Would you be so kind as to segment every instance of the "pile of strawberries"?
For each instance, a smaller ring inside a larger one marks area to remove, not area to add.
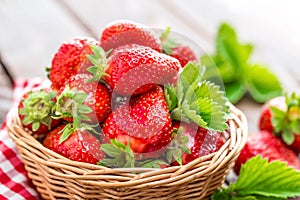
[[[271,161],[279,160],[285,162],[290,166],[300,171],[300,161],[299,157],[300,149],[300,97],[294,93],[290,95],[276,97],[268,101],[262,106],[260,115],[258,121],[259,132],[249,136],[246,144],[236,162],[234,169],[236,173],[239,173],[241,167],[249,158],[259,155]]]
[[[52,83],[51,87],[29,92],[24,95],[19,105],[19,116],[25,129],[38,137],[44,146],[72,160],[101,165],[108,167],[165,167],[186,164],[201,156],[217,151],[224,143],[223,133],[227,128],[228,109],[225,96],[218,86],[202,78],[206,68],[198,64],[198,59],[192,49],[183,43],[171,38],[169,28],[159,36],[146,26],[133,22],[124,20],[112,22],[104,28],[99,41],[92,38],[74,38],[62,44],[52,59],[51,67],[47,69],[49,73],[49,78]]]

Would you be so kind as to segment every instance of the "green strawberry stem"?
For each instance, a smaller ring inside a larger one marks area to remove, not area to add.
[[[162,42],[162,46],[163,52],[169,55],[173,53],[172,49],[176,48],[179,45],[176,39],[172,38],[169,37],[171,30],[170,26],[169,28],[168,26],[165,31],[161,34],[160,39]]]
[[[128,141],[126,145],[115,139],[111,139],[109,144],[102,144],[101,146],[101,150],[107,154],[105,155],[107,155],[105,159],[99,161],[98,164],[99,165],[107,167],[126,168],[142,167],[143,168],[160,168],[160,165],[164,165],[168,164],[166,162],[162,160],[157,158],[153,159],[141,160],[141,161],[137,159],[140,155],[139,154],[135,154],[130,147],[130,140]]]
[[[107,158],[102,160],[98,162],[98,165],[100,165],[108,167],[119,167],[130,168],[135,167],[135,157],[133,152],[130,147],[130,141],[128,141],[127,145],[125,145],[117,140],[116,139],[112,139],[110,140],[111,144],[102,144],[101,146],[101,150],[107,154],[107,155],[112,158]]]
[[[164,91],[167,104],[171,113],[171,119],[176,120],[188,122],[192,121],[196,123],[200,126],[206,129],[221,132],[228,128],[226,121],[227,121],[228,113],[227,99],[224,92],[220,90],[220,87],[209,81],[203,80],[203,75],[205,71],[205,67],[199,64],[193,62],[189,62],[185,67],[180,74],[176,87],[172,86],[166,86]]]
[[[24,125],[32,124],[32,130],[35,131],[39,129],[41,123],[49,127],[50,128],[51,123],[53,114],[52,109],[55,103],[54,103],[53,99],[56,97],[57,93],[53,91],[52,91],[48,93],[46,91],[42,90],[38,92],[30,92],[28,97],[22,100],[23,106],[19,111],[19,113],[25,116],[22,122]]]
[[[272,119],[271,119],[275,134],[277,135],[281,134],[283,141],[289,145],[291,145],[294,141],[295,137],[294,134],[299,135],[300,133],[300,96],[295,93],[293,93],[289,96],[287,93],[285,97],[287,109],[288,110],[284,111],[273,106],[270,107],[272,114]]]
[[[186,146],[188,142],[188,137],[182,135],[183,129],[181,126],[179,129],[175,129],[173,130],[174,138],[171,142],[166,153],[166,158],[168,163],[172,163],[174,158],[178,163],[180,165],[182,165],[182,154],[184,153],[191,154],[191,153],[190,149]]]
[[[93,74],[93,78],[90,79],[89,82],[98,81],[102,80],[102,77],[107,75],[105,72],[105,71],[107,67],[107,62],[106,58],[111,52],[111,50],[107,52],[106,52],[100,47],[96,45],[90,45],[91,50],[92,48],[93,54],[89,55],[87,55],[88,59],[90,60],[93,65],[86,70],[92,74]]]
[[[63,133],[61,138],[60,139],[61,143],[67,139],[75,130],[90,130],[94,132],[95,133],[99,133],[93,128],[99,126],[96,124],[89,124],[81,122],[83,121],[91,121],[89,117],[85,114],[91,113],[92,109],[84,104],[84,103],[88,96],[89,95],[83,92],[79,92],[74,88],[75,89],[70,89],[69,85],[66,85],[66,86],[62,93],[57,97],[57,101],[53,107],[53,113],[56,115],[52,118],[58,119],[65,118],[72,118],[73,122],[65,126],[63,130],[62,131]]]

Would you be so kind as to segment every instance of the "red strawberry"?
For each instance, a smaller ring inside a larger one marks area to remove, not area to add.
[[[199,61],[195,53],[189,46],[178,42],[176,39],[172,38],[169,36],[171,29],[168,27],[162,34],[160,38],[162,42],[163,50],[163,52],[179,60],[180,63],[182,67],[185,67],[188,62],[199,62]]]
[[[168,146],[167,158],[169,162],[174,162],[171,164],[176,165],[182,164],[184,165],[202,156],[218,151],[224,143],[223,139],[220,132],[210,131],[201,127],[196,124],[192,122],[189,123],[176,121],[172,125],[178,130],[177,134],[169,147]]]
[[[277,136],[281,137],[284,142],[292,148],[295,152],[300,153],[300,97],[295,94],[290,95],[292,96],[285,96],[287,97],[282,96],[274,98],[265,103],[262,108],[259,120],[259,126],[260,130],[266,130],[272,132]]]
[[[59,154],[64,156],[72,160],[76,161],[89,163],[93,164],[97,164],[98,160],[104,159],[105,155],[100,148],[100,141],[93,135],[89,131],[85,130],[76,130],[71,132],[66,140],[62,141],[63,131],[67,124],[63,124],[58,127],[52,131],[48,134],[43,142],[43,145]]]
[[[262,106],[259,121],[259,129],[261,130],[265,130],[271,132],[275,131],[274,130],[274,128],[272,124],[272,119],[273,115],[271,109],[271,107],[275,107],[283,111],[286,111],[287,108],[284,96],[280,96],[272,99],[271,99]]]
[[[164,84],[168,82],[175,76],[176,76],[180,68],[180,64],[177,59],[171,57],[153,50],[151,48],[138,45],[126,45],[118,48],[114,50],[110,56],[107,61],[108,65],[106,72],[107,76],[104,76],[105,81],[110,85],[114,92],[118,94],[125,95],[135,95],[143,93],[151,89],[157,84]]]
[[[128,44],[138,44],[140,45],[149,47],[159,52],[163,51],[162,50],[161,43],[158,37],[147,27],[141,24],[126,20],[117,20],[119,21],[115,21],[110,24],[104,29],[100,38],[101,45],[100,46],[106,51]]]
[[[92,112],[88,113],[87,115],[90,119],[92,123],[94,122],[101,123],[103,122],[111,111],[111,94],[105,84],[100,82],[90,82],[88,81],[92,79],[92,75],[88,74],[75,74],[65,83],[69,85],[70,89],[75,89],[78,91],[82,91],[89,95],[87,97],[84,102],[84,104],[90,108],[91,108]],[[68,118],[67,119],[72,122],[72,119]],[[72,110],[73,108],[70,107]],[[71,109],[70,112],[72,112]]]
[[[81,72],[85,72],[87,68],[91,65],[90,61],[85,56],[91,53],[90,45],[100,45],[97,41],[92,38],[75,38],[66,42],[61,45],[58,51],[54,56],[52,60],[52,64],[49,70],[49,77],[52,83],[52,87],[57,90],[64,86],[66,81],[72,76],[76,74],[81,71]]]
[[[270,161],[278,160],[282,161],[287,162],[288,165],[293,167],[296,169],[300,170],[300,162],[298,159],[297,155],[284,144],[281,140],[276,137],[271,133],[267,131],[260,131],[259,133],[253,134],[248,137],[246,145],[245,145],[240,154],[235,164],[235,165],[234,169],[237,174],[239,173],[241,167],[246,161],[255,156],[260,155],[264,158],[268,159]]]
[[[185,67],[188,62],[198,62],[198,58],[196,56],[194,52],[189,46],[185,45],[179,45],[176,47],[172,48],[170,52],[167,54],[179,60],[180,63],[182,67]]]
[[[53,116],[52,109],[55,103],[56,93],[52,91],[48,88],[49,89],[43,89],[36,91],[31,91],[24,94],[18,106],[18,111],[23,127],[31,131],[38,136],[42,136],[46,134],[53,128],[57,126],[61,121],[60,119],[53,119],[52,116]]]
[[[168,145],[172,138],[172,126],[167,104],[164,98],[164,93],[161,87],[157,86],[155,88],[137,97],[133,97],[127,105],[122,105],[109,115],[103,126],[103,135],[108,138],[117,140],[125,145],[130,141],[130,146],[134,153],[147,153],[157,151]]]

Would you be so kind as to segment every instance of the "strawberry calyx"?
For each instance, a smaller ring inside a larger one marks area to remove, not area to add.
[[[173,49],[179,46],[179,45],[178,41],[174,38],[169,37],[171,31],[171,27],[167,27],[165,31],[161,34],[160,39],[162,42],[162,46],[163,52],[169,55],[173,54]]]
[[[286,144],[290,145],[294,142],[295,138],[295,135],[300,135],[300,96],[293,92],[290,96],[286,94],[285,97],[285,102],[287,107],[286,111],[284,111],[274,106],[270,106],[270,109],[272,113],[272,119],[271,117],[272,124],[274,128],[274,132],[277,136],[281,134],[282,139],[283,139]]]
[[[101,146],[101,150],[107,155],[105,159],[100,160],[97,164],[103,166],[107,167],[124,168],[132,168],[136,167],[143,168],[161,168],[161,166],[169,165],[163,160],[154,158],[152,159],[139,160],[140,154],[134,153],[132,149],[130,147],[130,140],[128,141],[126,145],[116,139],[110,139],[110,145],[109,143],[103,144]]]
[[[187,144],[189,140],[188,137],[183,135],[183,129],[182,127],[178,128],[180,129],[174,128],[173,133],[175,137],[174,138],[171,142],[167,149],[166,156],[167,162],[172,164],[173,160],[178,161],[176,162],[180,164],[178,165],[182,165],[182,157],[183,153],[190,154],[191,154],[191,150],[187,147]]]
[[[41,123],[49,127],[49,131],[50,130],[52,118],[53,114],[52,109],[55,103],[54,98],[56,97],[57,93],[53,91],[49,92],[49,93],[44,90],[39,90],[41,91],[35,92],[30,91],[28,97],[23,99],[22,101],[23,107],[19,109],[19,114],[25,115],[24,116],[24,120],[23,118],[22,123],[25,125],[32,124],[32,130],[36,132],[39,128]]]
[[[90,45],[91,51],[92,49],[93,54],[87,55],[87,57],[91,62],[94,65],[87,68],[87,71],[93,74],[93,78],[92,78],[87,82],[99,81],[103,81],[102,78],[103,76],[107,76],[107,73],[106,75],[105,71],[107,67],[107,61],[106,57],[110,54],[112,50],[110,50],[106,52],[99,46],[95,45]]]
[[[91,113],[92,109],[84,104],[84,103],[88,96],[86,93],[77,91],[76,88],[70,89],[69,85],[66,85],[66,86],[62,92],[57,98],[57,100],[55,104],[52,109],[53,109],[54,114],[55,114],[53,118],[57,119],[66,118],[72,118],[73,122],[66,125],[62,131],[63,133],[60,139],[60,143],[66,140],[75,130],[90,130],[94,132],[95,133],[99,133],[93,128],[99,126],[96,124],[89,124],[81,122],[84,121],[88,122],[91,121],[89,117],[85,114]]]
[[[228,101],[225,95],[224,91],[221,90],[219,86],[211,82],[204,80],[203,75],[206,69],[205,66],[198,64],[194,62],[189,62],[181,72],[178,79],[176,87],[172,86],[165,86],[164,90],[165,98],[171,113],[171,119],[174,120],[183,121],[188,123],[191,121],[195,122],[199,126],[209,130],[222,132],[228,128],[228,126],[226,122],[229,114],[228,109],[229,108],[227,104]]]
[[[126,145],[115,139],[111,139],[109,144],[102,144],[101,146],[101,150],[107,154],[110,158],[106,158],[98,162],[98,165],[100,165],[108,167],[119,167],[130,168],[135,167],[135,157],[134,153],[130,147],[130,141],[128,141],[127,145]]]

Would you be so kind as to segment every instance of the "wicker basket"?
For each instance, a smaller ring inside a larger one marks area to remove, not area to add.
[[[46,148],[38,141],[24,130],[21,125],[17,113],[16,109],[11,110],[7,119],[7,125],[10,137],[14,140],[17,145],[18,149],[29,175],[41,196],[45,199],[152,199],[209,199],[213,192],[221,186],[245,143],[247,136],[247,124],[246,119],[243,113],[232,105],[230,107],[232,118],[229,122],[230,128],[226,134],[227,141],[218,152],[201,157],[184,166],[176,166],[163,169],[155,169],[127,168],[111,169],[100,166],[72,161]]]

